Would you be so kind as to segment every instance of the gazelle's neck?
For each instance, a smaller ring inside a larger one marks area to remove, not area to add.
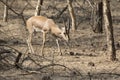
[[[54,26],[52,26],[51,29],[51,33],[57,35],[60,33],[61,33],[61,29],[56,25]]]

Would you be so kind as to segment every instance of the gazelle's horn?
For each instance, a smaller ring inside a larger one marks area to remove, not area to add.
[[[64,25],[66,31],[66,26],[65,21],[62,17],[63,26]]]
[[[70,31],[70,18],[69,17],[67,23],[68,21],[68,26],[66,31],[67,31],[68,38],[70,39],[70,35],[69,37]]]
[[[65,29],[65,31],[68,36],[69,40],[70,38],[69,34],[70,32],[70,18],[68,18],[66,24],[65,21],[62,17],[62,19]]]

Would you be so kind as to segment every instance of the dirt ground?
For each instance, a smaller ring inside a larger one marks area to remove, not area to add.
[[[23,22],[21,18],[20,18],[15,14],[9,10],[8,22],[6,22],[6,23],[2,21],[3,13],[3,6],[1,2],[0,5],[1,3],[0,10],[1,8],[0,17],[0,44],[3,45],[8,45],[6,46],[0,46],[0,51],[4,50],[4,54],[0,53],[0,80],[120,80],[120,27],[120,3],[115,0],[111,0],[111,8],[113,21],[114,33],[115,42],[117,57],[118,60],[114,62],[110,61],[110,54],[107,54],[106,40],[106,36],[105,31],[101,34],[95,33],[93,32],[89,23],[90,18],[90,14],[89,13],[91,8],[89,7],[87,3],[83,5],[82,4],[82,0],[80,0],[80,5],[76,2],[77,0],[73,3],[76,15],[77,22],[76,20],[77,26],[78,28],[76,32],[70,32],[70,37],[69,46],[62,40],[60,40],[60,45],[62,52],[62,57],[57,51],[57,47],[55,42],[55,38],[51,35],[48,34],[44,52],[44,58],[40,52],[42,43],[42,33],[38,33],[34,36],[33,37],[32,42],[35,52],[35,54],[30,54],[30,56],[29,57],[23,56],[24,58],[20,60],[22,63],[21,68],[16,68],[14,65],[15,60],[18,54],[13,52],[12,50],[13,53],[9,52],[11,49],[11,47],[15,49],[24,54],[27,53],[28,50],[26,42],[28,32],[25,29],[24,23]],[[55,20],[55,16],[66,6],[66,1],[64,0],[50,0],[52,1],[45,0],[45,1],[42,8],[41,15],[53,18],[53,19],[56,23],[57,24],[63,26],[63,24],[61,18]],[[30,18],[29,17],[34,15],[34,12],[37,0],[31,0],[28,2],[32,5],[28,5],[23,14],[25,18],[26,19]],[[24,0],[19,1],[16,0],[16,2],[11,7],[19,13],[24,6],[25,2]],[[62,16],[66,21],[69,16],[68,9]]]

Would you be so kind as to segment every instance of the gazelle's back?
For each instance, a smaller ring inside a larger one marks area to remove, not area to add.
[[[43,16],[34,16],[30,18],[27,20],[27,28],[29,31],[30,32],[34,29],[32,28],[37,28],[38,30],[38,28],[42,30],[43,30],[47,31],[45,30],[49,31],[51,28],[52,27],[56,26],[55,25],[54,21],[51,19],[49,19]],[[31,29],[32,29],[32,30],[31,31]]]
[[[47,20],[47,18],[42,16],[34,16],[30,18],[27,20],[27,27],[34,26],[38,27],[42,27],[45,23]]]

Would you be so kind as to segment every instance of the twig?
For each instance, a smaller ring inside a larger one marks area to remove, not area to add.
[[[12,49],[15,54],[17,51],[18,55],[15,62],[15,66],[17,67],[17,63],[18,64],[21,57],[23,53],[12,47],[7,45],[4,45],[0,44],[0,46],[4,46]]]
[[[90,1],[88,0],[86,0],[93,10],[94,7]]]
[[[68,7],[68,5],[65,6],[67,7],[64,7],[62,11],[57,14],[56,17],[57,19],[60,18],[61,15],[65,12]]]
[[[29,5],[34,9],[36,8],[31,5],[29,0],[25,0],[28,4]]]

